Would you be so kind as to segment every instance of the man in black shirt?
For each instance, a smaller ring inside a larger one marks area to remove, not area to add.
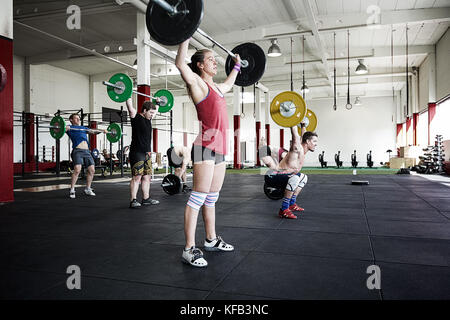
[[[142,190],[143,196],[142,205],[158,204],[159,201],[150,198],[150,187],[151,159],[150,154],[151,150],[152,128],[151,121],[157,113],[157,106],[148,100],[143,103],[141,112],[139,114],[133,107],[132,101],[130,97],[126,102],[131,121],[132,131],[132,141],[131,141],[129,157],[132,171],[132,178],[130,182],[130,189],[131,197],[130,208],[136,208],[142,206],[137,200],[137,194],[140,183],[142,186]]]

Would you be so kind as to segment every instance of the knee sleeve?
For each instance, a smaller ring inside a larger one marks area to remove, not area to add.
[[[198,191],[192,191],[189,199],[187,203],[187,205],[194,209],[194,210],[199,211],[206,199],[207,195],[206,193],[196,192]]]
[[[299,184],[298,187],[303,188],[306,184],[308,180],[307,175],[302,173],[301,173],[299,178],[300,178]]]
[[[299,176],[295,174],[290,177],[286,186],[286,189],[289,191],[295,191],[298,186],[300,181],[300,177]]]
[[[205,206],[210,207],[215,207],[215,203],[216,203],[219,197],[219,192],[212,192],[208,194],[207,195],[204,204]]]

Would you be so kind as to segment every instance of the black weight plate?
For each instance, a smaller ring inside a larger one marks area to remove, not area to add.
[[[173,174],[168,174],[168,175],[164,177],[162,182],[163,188],[163,189],[167,194],[172,195],[177,194],[181,192],[181,179],[177,176]],[[168,183],[172,184],[169,186],[163,186]]]
[[[241,60],[245,60],[248,62],[248,66],[246,67],[241,66],[240,72],[236,79],[235,84],[239,86],[249,86],[254,84],[260,80],[264,74],[266,65],[266,56],[262,48],[257,45],[253,43],[244,43],[237,46],[231,51],[235,54],[239,54]],[[234,62],[231,56],[228,56],[226,61],[225,68],[226,74],[229,75],[233,69],[235,63]]]
[[[93,149],[91,152],[92,155],[94,159],[100,158],[99,157],[100,153],[98,149]]]
[[[178,14],[171,17],[166,10],[162,8],[158,5],[151,1],[147,6],[146,17],[146,26],[152,38],[159,43],[163,45],[178,45],[192,36],[198,28],[201,22],[203,15],[203,0],[183,0],[177,8],[178,11],[189,10],[189,13],[185,14]],[[171,6],[175,6],[180,1],[176,0],[166,0]]]
[[[269,199],[275,200],[279,200],[283,198],[284,190],[285,189],[274,188],[276,187],[269,187],[265,182],[264,187],[264,192]]]

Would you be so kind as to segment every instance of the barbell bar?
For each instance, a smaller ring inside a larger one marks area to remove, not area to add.
[[[125,86],[123,85],[119,85],[111,83],[107,81],[103,81],[102,83],[107,86],[110,87],[116,88],[116,89],[124,91],[125,90]],[[145,94],[142,93],[135,90],[132,90],[133,93],[150,98],[156,100],[157,104],[158,103],[163,99],[160,98]]]

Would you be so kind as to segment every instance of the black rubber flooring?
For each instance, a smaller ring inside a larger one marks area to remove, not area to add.
[[[128,208],[129,189],[127,182],[93,183],[97,197],[82,196],[82,188],[77,188],[77,200],[68,199],[68,189],[44,192],[15,192],[16,202],[0,206],[0,299],[169,299],[210,300],[297,299],[450,299],[450,188],[417,176],[401,175],[380,175],[358,176],[358,180],[370,180],[369,186],[350,185],[353,176],[339,175],[311,175],[297,203],[306,209],[297,220],[280,219],[277,215],[281,202],[267,199],[262,190],[263,176],[228,174],[217,205],[217,232],[237,249],[230,253],[204,253],[210,265],[205,269],[197,269],[181,263],[181,254],[184,243],[183,212],[189,195],[167,196],[156,183],[152,185],[152,197],[161,201],[159,205],[132,210]],[[68,290],[66,283],[69,276],[66,271],[71,264],[81,268],[81,290]],[[381,273],[381,289],[368,290],[367,284],[367,268],[372,265],[379,266]],[[16,180],[15,188],[56,184],[52,181],[39,182]],[[203,222],[200,215],[197,230],[197,244],[201,249],[204,236]],[[56,183],[68,183],[63,178]]]

